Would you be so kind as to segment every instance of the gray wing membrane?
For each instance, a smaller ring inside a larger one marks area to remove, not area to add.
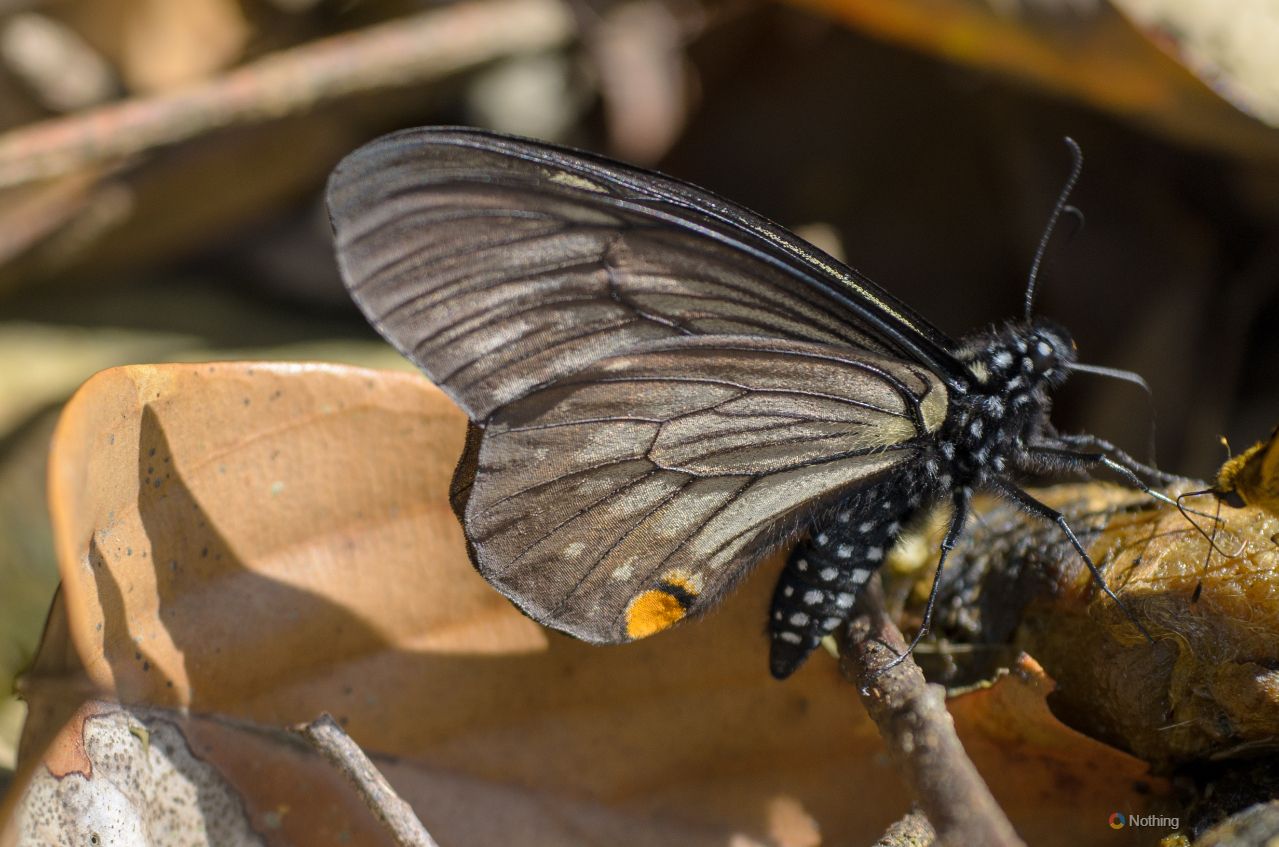
[[[869,483],[914,457],[920,441],[944,414],[945,389],[934,376],[914,366],[817,344],[753,338],[677,338],[599,362],[574,377],[538,390],[498,412],[474,447],[474,484],[460,505],[479,571],[537,620],[592,642],[629,641],[624,616],[628,601],[669,573],[682,573],[695,588],[690,615],[714,603],[742,574],[751,560],[774,546],[811,511],[851,487]],[[628,399],[619,411],[619,391]]]
[[[340,266],[357,303],[380,332],[445,390],[477,421],[533,388],[640,343],[686,334],[749,335],[826,343],[901,357],[860,319],[820,292],[797,281],[803,271],[686,212],[676,219],[575,182],[557,182],[553,171],[488,150],[445,145],[377,142],[349,157],[335,172],[328,191]]]
[[[929,354],[945,342],[885,294],[757,216],[673,180],[538,145],[467,132],[413,131],[374,142],[345,159],[330,180],[328,197],[340,268],[353,297],[377,329],[458,403],[475,423],[451,493],[479,571],[534,619],[592,642],[617,642],[639,637],[627,624],[628,604],[677,573],[680,601],[690,615],[706,608],[815,509],[904,465],[946,417],[946,390]],[[660,603],[649,619],[665,621]]]
[[[967,384],[972,376],[953,356],[954,342],[886,290],[771,221],[703,189],[675,179],[585,153],[467,128],[429,127],[397,132],[368,146],[347,160],[353,166],[360,161],[382,165],[424,163],[441,183],[448,180],[538,187],[563,186],[578,194],[592,193],[619,206],[625,205],[666,226],[700,232],[702,238],[724,240],[787,272],[793,287],[807,290],[824,310],[868,335],[877,347],[890,347],[894,356],[923,363],[950,383]]]

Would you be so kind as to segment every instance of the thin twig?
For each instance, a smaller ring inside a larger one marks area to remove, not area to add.
[[[878,727],[925,816],[936,831],[939,845],[984,845],[988,847],[1019,847],[1023,844],[961,747],[940,686],[930,686],[910,657],[894,667],[886,667],[906,649],[906,641],[884,609],[882,587],[873,579],[861,593],[854,617],[843,633],[841,669],[846,677],[857,684],[867,710]]]
[[[360,748],[327,712],[311,723],[293,728],[333,765],[355,786],[370,809],[391,833],[397,843],[403,847],[438,847],[409,804],[401,798]]]
[[[874,843],[873,847],[927,847],[936,843],[938,837],[932,826],[922,812],[913,808],[907,814],[892,824],[878,840]]]
[[[361,92],[411,85],[439,78],[509,55],[549,50],[567,43],[573,32],[572,17],[559,0],[486,0],[457,4],[315,42],[254,61],[213,80],[173,92],[123,101],[20,128],[0,136],[0,187],[53,177],[87,165],[109,161],[180,141],[221,127],[265,121],[304,111],[321,102]]]

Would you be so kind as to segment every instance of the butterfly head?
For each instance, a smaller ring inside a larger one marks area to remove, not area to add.
[[[978,384],[988,386],[1037,387],[1054,388],[1063,383],[1078,358],[1074,341],[1066,330],[1050,322],[1039,320],[1031,324],[1013,323],[1001,329],[977,335],[967,340],[960,351],[960,357],[968,366]]]
[[[1060,385],[1065,379],[1077,360],[1077,348],[1073,339],[1065,329],[1049,322],[1040,321],[1031,326],[1026,338],[1026,350],[1023,361],[1023,368],[1053,387]]]

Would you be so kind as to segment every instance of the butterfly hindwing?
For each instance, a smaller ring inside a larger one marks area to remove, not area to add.
[[[471,484],[457,504],[480,572],[535,619],[591,642],[620,642],[651,633],[711,605],[762,555],[799,527],[816,508],[847,489],[877,480],[914,456],[918,443],[942,422],[946,390],[933,375],[916,366],[821,345],[735,337],[675,338],[607,359],[503,407],[470,447]],[[802,388],[794,376],[805,373]]]

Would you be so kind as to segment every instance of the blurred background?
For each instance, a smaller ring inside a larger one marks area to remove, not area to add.
[[[1152,384],[1153,402],[1127,384],[1082,375],[1059,394],[1054,417],[1061,429],[1093,431],[1144,457],[1153,414],[1161,467],[1208,477],[1225,456],[1221,435],[1236,452],[1269,433],[1279,415],[1279,2],[1194,0],[794,0],[472,0],[455,4],[378,0],[0,0],[0,696],[33,654],[57,579],[44,502],[44,461],[59,406],[96,370],[124,363],[235,358],[310,359],[407,368],[351,307],[336,275],[322,200],[325,176],[342,155],[384,131],[420,124],[474,124],[601,151],[696,182],[777,220],[844,258],[955,336],[1020,315],[1030,259],[1071,163],[1062,137],[1073,136],[1085,151],[1085,171],[1074,197],[1087,222],[1072,240],[1058,233],[1036,310],[1072,330],[1085,362],[1138,371]],[[12,767],[20,704],[0,706],[0,769]]]

